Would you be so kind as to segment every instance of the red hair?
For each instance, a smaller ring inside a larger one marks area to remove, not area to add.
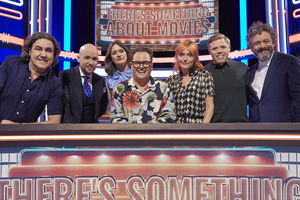
[[[180,42],[176,48],[175,53],[175,61],[173,69],[177,72],[181,71],[181,68],[179,64],[178,63],[178,58],[177,60],[178,55],[184,51],[186,49],[191,53],[194,58],[195,62],[194,63],[194,67],[199,68],[197,69],[203,70],[203,66],[200,62],[198,57],[199,55],[198,51],[198,47],[196,43],[190,40],[185,40],[181,42]]]

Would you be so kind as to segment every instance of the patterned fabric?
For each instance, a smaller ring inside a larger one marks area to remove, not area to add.
[[[84,76],[86,77],[84,77],[83,89],[85,94],[88,99],[89,102],[91,102],[92,96],[92,91],[90,86],[87,81],[89,77]]]
[[[167,81],[168,84],[171,89],[171,91],[174,96],[176,112],[176,117],[177,115],[176,122],[179,123],[201,123],[204,117],[205,109],[206,104],[205,103],[207,97],[214,95],[214,90],[213,79],[210,73],[205,70],[200,70],[193,67],[190,71],[189,75],[191,79],[190,83],[185,87],[182,83],[183,76],[181,72],[179,74],[169,77]]]
[[[131,78],[132,78],[133,74],[131,68],[128,66],[126,70],[123,72],[118,71],[120,70],[116,70],[113,75],[114,76],[109,76],[109,74],[106,78],[106,82],[111,91],[113,88],[113,87],[122,82]]]
[[[119,84],[114,87],[112,94],[111,108],[110,119],[112,123],[174,123],[176,117],[174,109],[173,97],[167,84],[150,77],[150,80],[144,92],[142,94],[138,88],[135,84],[132,78]]]

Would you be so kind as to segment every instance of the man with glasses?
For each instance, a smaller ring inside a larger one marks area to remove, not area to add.
[[[121,83],[114,87],[112,94],[111,110],[110,119],[112,123],[174,123],[176,118],[174,110],[174,106],[173,97],[167,84],[151,77],[150,74],[153,68],[152,58],[153,54],[152,50],[146,47],[141,46],[136,48],[132,52],[132,57],[130,66],[133,72],[133,77],[130,79]]]

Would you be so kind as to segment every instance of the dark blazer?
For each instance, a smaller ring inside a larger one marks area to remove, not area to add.
[[[293,56],[281,53],[275,51],[269,67],[268,71],[266,75],[260,101],[258,98],[254,90],[251,85],[254,79],[255,73],[258,67],[258,63],[252,66],[248,72],[247,81],[247,92],[249,107],[249,115],[250,122],[300,122],[300,68],[299,59]]]
[[[62,82],[63,86],[64,93],[63,98],[63,103],[64,105],[62,117],[62,123],[80,123],[82,115],[83,99],[83,94],[82,83],[80,74],[79,69],[79,65],[77,67],[62,71],[58,74]],[[106,112],[108,101],[108,96],[105,81],[105,79],[98,75],[94,73],[92,75],[92,85],[93,95],[95,103],[95,123],[98,123],[98,118],[102,116]]]

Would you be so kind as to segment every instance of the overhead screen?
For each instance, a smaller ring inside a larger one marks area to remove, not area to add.
[[[205,49],[207,39],[216,32],[218,32],[218,7],[217,0],[182,1],[108,1],[96,0],[96,37],[97,45],[105,51],[112,40],[118,40],[127,45],[150,45],[154,51],[174,51],[178,43],[185,39],[190,39],[194,41],[198,44],[200,49]]]

